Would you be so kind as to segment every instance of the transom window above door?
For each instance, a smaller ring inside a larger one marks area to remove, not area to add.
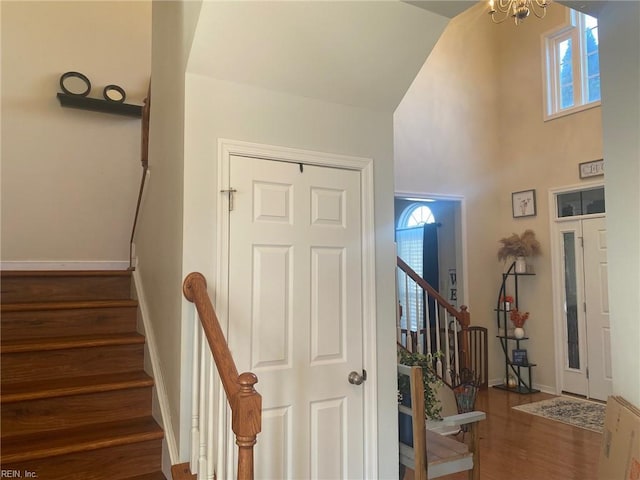
[[[604,187],[596,187],[594,188],[572,191],[558,194],[556,197],[557,211],[557,217],[559,218],[580,216],[594,214],[600,214],[605,213],[605,191]]]

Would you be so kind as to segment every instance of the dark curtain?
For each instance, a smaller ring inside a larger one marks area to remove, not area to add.
[[[424,233],[422,241],[422,278],[438,292],[440,291],[440,273],[438,269],[438,223],[429,223],[424,225],[423,230]],[[424,319],[429,319],[429,324],[431,335],[431,352],[437,351],[436,338],[434,329],[436,325],[436,301],[432,298],[427,297],[427,301],[423,303],[428,310],[427,314]]]
[[[423,228],[424,233],[423,240],[423,277],[427,283],[439,292],[439,285],[438,246],[437,229],[439,224],[435,223],[425,224]],[[430,298],[428,302],[428,317],[430,320],[430,326],[435,326],[435,315],[436,307],[435,300]]]

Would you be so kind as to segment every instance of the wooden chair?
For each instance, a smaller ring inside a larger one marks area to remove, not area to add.
[[[408,376],[410,381],[411,408],[399,404],[399,412],[411,417],[413,446],[400,441],[400,464],[414,470],[414,480],[425,480],[459,472],[468,471],[468,479],[473,480],[480,480],[480,468],[478,442],[477,422],[486,418],[485,413],[477,411],[445,417],[441,421],[443,426],[454,426],[469,425],[469,445],[458,441],[449,436],[443,435],[431,428],[432,420],[428,430],[425,425],[424,392],[423,376],[421,367],[413,366],[398,365],[398,374]]]

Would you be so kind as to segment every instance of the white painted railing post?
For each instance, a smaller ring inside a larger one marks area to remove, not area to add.
[[[200,417],[199,405],[200,373],[201,346],[200,337],[201,332],[200,323],[197,314],[194,309],[194,322],[192,352],[192,363],[193,367],[192,376],[192,417],[191,434],[190,457],[190,471],[194,474],[198,474],[199,459]]]
[[[190,455],[190,468],[192,473],[197,475],[198,480],[213,480],[218,459],[215,450],[215,439],[217,432],[215,428],[216,419],[219,415],[215,408],[214,385],[218,383],[214,377],[215,373],[215,367],[210,349],[197,314],[195,314],[192,361],[193,359],[192,386],[192,415]]]

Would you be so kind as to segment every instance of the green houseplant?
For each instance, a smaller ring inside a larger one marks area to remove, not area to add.
[[[435,354],[423,354],[415,352],[410,352],[403,347],[398,346],[398,363],[409,366],[422,366],[424,388],[425,410],[426,417],[430,419],[441,419],[441,415],[442,407],[437,396],[437,388],[443,385],[442,381],[436,374],[434,370],[434,359],[442,355],[441,351]],[[409,379],[405,376],[398,376],[398,390],[400,395],[404,398],[410,398],[410,392]]]

